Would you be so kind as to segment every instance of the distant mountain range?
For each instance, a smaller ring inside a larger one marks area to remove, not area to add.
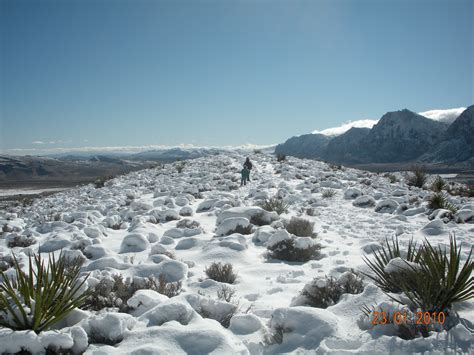
[[[352,128],[339,136],[331,137],[321,134],[310,134],[289,138],[285,143],[277,145],[274,153],[290,155],[302,158],[314,158],[348,165],[401,163],[416,162],[429,163],[462,164],[468,166],[474,166],[474,104],[465,110],[452,123],[436,121],[406,109],[387,113],[371,128]]]
[[[130,154],[105,153],[99,154],[74,154],[68,153],[51,156],[14,156],[0,155],[0,188],[5,188],[36,185],[71,186],[81,183],[94,181],[98,176],[105,176],[116,175],[157,165],[157,163],[168,163],[180,160],[185,160],[221,154],[227,154],[230,149],[210,148],[196,148],[179,148],[159,149]],[[237,148],[232,150],[247,154],[254,151],[252,149]],[[257,149],[266,153],[273,153],[275,146]]]

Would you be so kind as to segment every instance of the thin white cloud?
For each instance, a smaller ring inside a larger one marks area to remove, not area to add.
[[[322,130],[316,130],[311,133],[316,134],[321,134],[329,136],[335,136],[340,135],[348,131],[351,127],[372,128],[379,120],[365,119],[362,120],[350,121],[339,126]],[[419,114],[427,118],[437,121],[448,123],[452,123],[466,108],[461,106],[460,108],[446,109],[441,109],[431,110],[423,112],[419,112]]]
[[[438,121],[447,123],[451,123],[467,108],[463,107],[459,107],[461,108],[443,109],[438,109],[421,112],[419,114],[428,118]]]
[[[115,153],[130,154],[153,150],[164,150],[178,148],[185,150],[202,149],[211,149],[238,150],[251,151],[255,149],[266,149],[274,147],[276,145],[259,145],[248,143],[237,146],[198,146],[191,144],[181,144],[172,146],[164,145],[127,146],[115,146],[99,147],[95,146],[87,147],[76,147],[72,148],[66,147],[42,148],[20,148],[0,150],[0,154],[17,155],[46,155],[50,154],[79,153]]]
[[[379,121],[377,120],[368,119],[364,119],[362,120],[350,121],[341,125],[341,126],[325,129],[320,131],[316,130],[311,133],[316,134],[318,134],[317,133],[329,136],[335,136],[340,135],[346,132],[353,127],[362,128],[371,128]]]
[[[37,145],[39,145],[46,144],[42,141],[33,141],[32,144]]]

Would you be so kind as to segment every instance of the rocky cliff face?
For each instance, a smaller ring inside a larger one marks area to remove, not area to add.
[[[448,128],[442,140],[439,141],[431,151],[428,151],[419,159],[425,162],[443,162],[450,163],[465,162],[474,165],[474,104],[465,110]]]
[[[303,158],[315,158],[322,159],[327,145],[331,138],[321,134],[307,134],[296,137],[289,138],[285,143],[278,145],[275,149],[275,153],[278,154],[292,155],[293,156]]]
[[[375,163],[432,162],[458,163],[463,162],[474,165],[474,105],[469,107],[451,124],[432,120],[406,109],[398,111],[386,113],[372,129],[362,128],[353,128],[341,135],[333,138],[318,134],[310,134],[290,138],[284,143],[277,146],[276,153],[291,155],[304,158],[313,158],[348,164]]]
[[[421,155],[434,146],[434,144],[442,139],[448,126],[446,124],[431,120],[411,111],[404,109],[404,110],[386,113],[372,129],[361,143],[361,161],[371,163],[389,163],[404,162],[414,160]]]
[[[361,162],[361,143],[366,138],[370,131],[370,128],[357,128],[353,127],[343,134],[339,136],[334,137],[328,144],[324,155],[324,159],[339,163],[344,163],[355,164]]]

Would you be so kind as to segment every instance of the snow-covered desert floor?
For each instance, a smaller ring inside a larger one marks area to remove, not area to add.
[[[455,306],[460,317],[466,320],[447,331],[431,332],[429,336],[405,340],[394,335],[393,325],[372,325],[362,312],[363,306],[374,306],[393,301],[369,279],[364,277],[364,291],[358,294],[344,294],[337,303],[324,309],[299,305],[303,288],[317,278],[338,277],[350,270],[369,272],[363,260],[387,238],[398,237],[402,246],[406,246],[411,238],[421,243],[426,237],[432,244],[449,244],[449,234],[454,232],[466,259],[474,241],[474,198],[452,196],[450,201],[460,209],[454,219],[442,218],[443,214],[430,215],[426,200],[432,191],[407,186],[401,173],[395,174],[398,181],[391,183],[387,176],[343,167],[339,168],[322,162],[292,158],[279,162],[274,155],[252,154],[251,182],[240,188],[240,171],[246,156],[231,153],[170,164],[160,168],[138,171],[108,181],[102,189],[88,185],[36,200],[32,206],[0,211],[0,227],[5,231],[0,239],[0,257],[14,253],[25,261],[29,252],[55,253],[84,259],[84,274],[90,273],[87,283],[91,287],[118,274],[138,284],[150,276],[164,276],[168,282],[182,282],[182,293],[170,298],[152,290],[139,290],[127,302],[127,311],[119,311],[119,307],[99,310],[75,310],[54,329],[38,334],[0,328],[0,352],[14,353],[23,349],[40,354],[46,347],[95,354],[258,354],[291,353],[343,354],[356,353],[386,354],[466,352],[472,351],[473,335],[469,325],[474,319],[474,299]],[[286,238],[296,238],[300,246],[316,242],[321,245],[320,255],[306,262],[290,262],[267,258],[267,246]],[[224,284],[207,278],[205,271],[214,262],[231,263],[238,276],[233,284]],[[314,222],[315,238],[299,238],[288,235],[284,228],[293,215]],[[266,212],[258,207],[265,198],[282,197],[289,207],[287,213]],[[15,235],[36,242],[30,246],[9,248],[7,244]],[[229,302],[217,296],[225,285],[235,292]],[[230,233],[238,223],[250,234]],[[327,190],[336,191],[333,197],[322,197]],[[230,314],[230,323],[222,320]]]

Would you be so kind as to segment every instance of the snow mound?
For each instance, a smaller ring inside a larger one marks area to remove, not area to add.
[[[231,217],[224,219],[217,228],[216,231],[216,235],[219,236],[223,236],[231,234],[239,227],[242,228],[248,228],[250,225],[249,219],[244,217]]]
[[[353,202],[352,201],[353,206],[360,207],[371,207],[375,206],[375,199],[371,196],[365,195],[357,197]]]
[[[273,313],[270,322],[270,328],[272,332],[277,332],[279,328],[283,330],[283,341],[281,346],[275,346],[275,352],[288,352],[302,348],[307,350],[316,349],[324,338],[332,336],[336,334],[338,328],[336,318],[332,313],[325,309],[297,306],[299,307],[282,308],[276,309]]]

